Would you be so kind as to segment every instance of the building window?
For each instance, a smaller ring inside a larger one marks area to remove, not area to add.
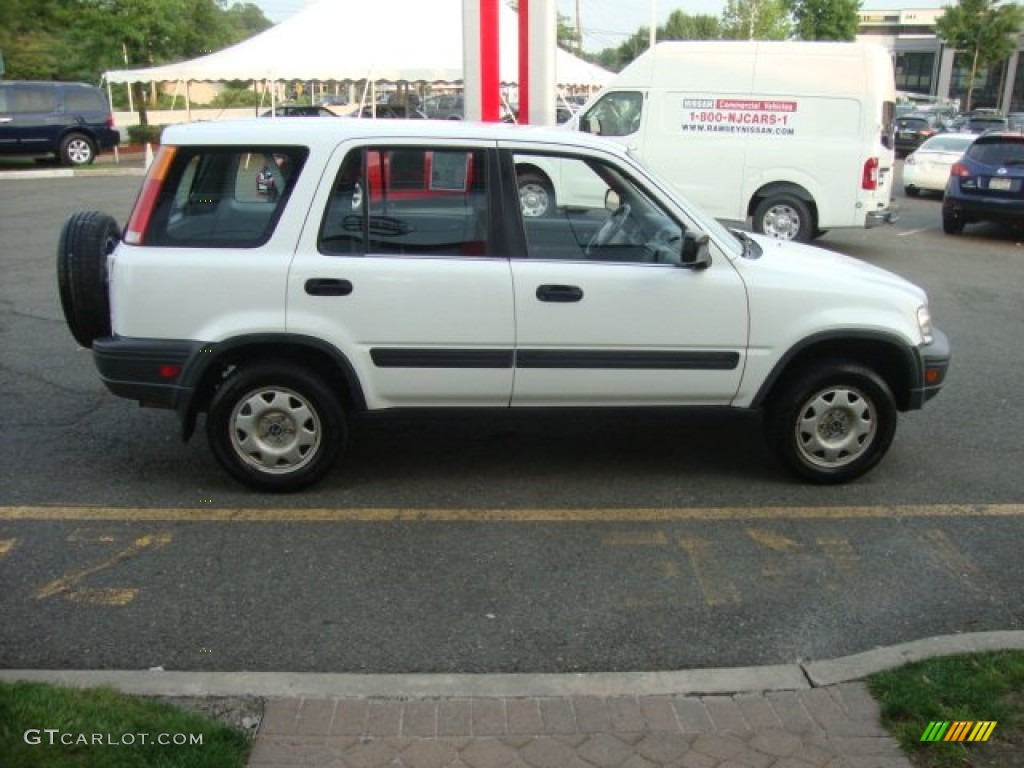
[[[903,52],[896,54],[895,63],[895,83],[898,90],[924,94],[933,94],[933,74],[936,54],[932,52]]]
[[[970,88],[970,79],[972,56],[965,52],[959,52],[955,55],[949,96],[960,99],[961,106],[965,109],[982,108],[998,108],[1001,96],[1001,90],[1005,82],[1006,62],[1001,62],[992,67],[979,67],[975,77],[969,105],[967,101],[968,92]]]

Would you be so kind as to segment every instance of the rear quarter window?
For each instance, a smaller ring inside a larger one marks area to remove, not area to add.
[[[106,112],[108,108],[105,97],[98,91],[82,89],[65,90],[64,105],[65,112],[71,113],[88,112]]]
[[[304,148],[286,147],[265,147],[240,150],[233,148],[184,148],[178,149],[164,182],[144,241],[147,245],[173,247],[254,248],[268,241],[286,206],[308,155]]]

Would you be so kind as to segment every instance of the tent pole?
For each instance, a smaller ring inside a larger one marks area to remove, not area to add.
[[[191,110],[190,91],[190,81],[186,79],[185,84],[185,99],[186,105],[187,119],[190,123],[192,120]]]

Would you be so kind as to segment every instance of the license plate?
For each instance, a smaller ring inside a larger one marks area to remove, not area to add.
[[[989,189],[994,190],[1010,190],[1012,187],[1012,180],[1004,178],[992,178],[989,182]]]
[[[900,138],[909,139],[915,138],[915,132],[909,131],[900,132]]]

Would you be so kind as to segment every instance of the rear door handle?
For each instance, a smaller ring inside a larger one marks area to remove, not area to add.
[[[353,287],[352,283],[348,280],[329,278],[311,278],[305,281],[304,288],[306,293],[315,296],[346,296],[352,293]]]
[[[561,285],[545,284],[539,286],[536,291],[536,295],[539,300],[545,302],[568,303],[580,301],[583,297],[583,293],[582,289],[576,286],[568,285]]]

